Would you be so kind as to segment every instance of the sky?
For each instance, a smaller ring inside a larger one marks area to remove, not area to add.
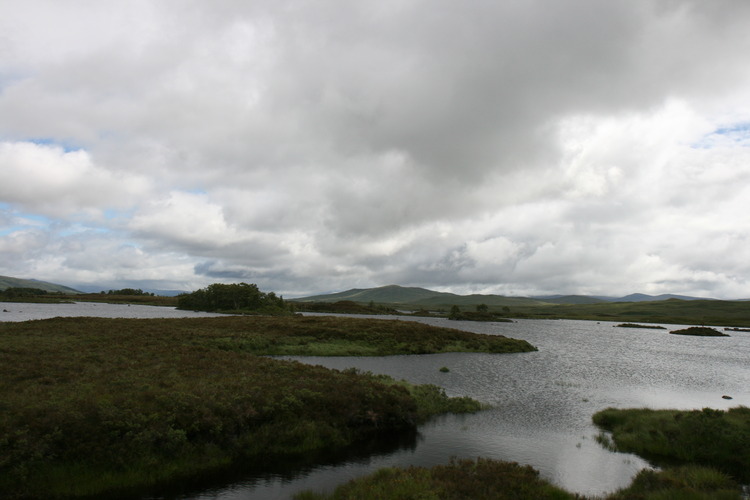
[[[466,0],[295,0],[131,0],[0,0],[0,275],[49,281],[88,291],[133,287],[148,290],[195,290],[213,283],[247,282],[288,297],[396,284],[464,294],[485,293],[518,296],[557,294],[610,295],[671,293],[730,299],[750,298],[750,6],[746,0]]]

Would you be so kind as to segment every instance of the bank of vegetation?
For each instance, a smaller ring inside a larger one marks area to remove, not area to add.
[[[669,299],[661,301],[558,305],[520,306],[512,308],[512,317],[535,319],[575,319],[586,320],[667,324],[677,324],[710,325],[734,327],[750,327],[750,301],[694,300]]]
[[[665,327],[657,325],[645,325],[633,323],[622,323],[614,326],[622,328],[647,329],[666,329]]]
[[[512,320],[506,317],[509,310],[506,306],[503,312],[491,312],[489,308],[486,304],[480,304],[475,306],[475,310],[462,310],[459,306],[455,305],[452,306],[448,315],[448,319],[453,320],[469,321],[492,322],[512,322]]]
[[[527,350],[533,347],[497,338],[406,322],[324,317],[282,317],[229,316],[215,318],[159,319],[57,318],[46,320],[0,323],[0,498],[44,498],[109,495],[220,470],[240,461],[251,465],[265,460],[309,457],[370,438],[414,431],[416,425],[430,415],[443,412],[476,411],[480,404],[467,398],[449,398],[436,386],[416,386],[353,370],[337,371],[258,355],[279,354],[365,352],[375,354],[485,349],[491,352]]]
[[[750,408],[739,407],[725,411],[708,409],[688,411],[637,409],[606,409],[594,415],[594,423],[612,435],[600,434],[599,441],[611,450],[635,453],[664,468],[660,470],[645,469],[639,472],[628,487],[598,498],[602,500],[655,500],[678,499],[707,500],[738,500],[743,498],[740,485],[750,483]],[[415,498],[435,500],[463,499],[482,500],[510,499],[519,500],[586,498],[565,491],[540,478],[538,472],[530,467],[513,463],[480,458],[476,460],[452,460],[449,464],[432,467],[385,468],[365,477],[356,479],[340,486],[333,493],[301,492],[295,500],[373,500],[387,498]]]
[[[439,500],[444,499],[499,500],[560,500],[577,498],[576,495],[570,494],[540,478],[538,472],[529,466],[523,466],[516,463],[498,461],[480,458],[476,460],[453,460],[447,465],[441,465],[430,468],[419,467],[399,468],[384,468],[368,476],[351,481],[339,487],[331,494],[322,494],[311,491],[304,492],[295,496],[295,500],[355,500],[410,499]]]
[[[356,479],[338,487],[331,494],[307,491],[297,494],[294,500],[372,500],[395,499],[448,500],[554,500],[583,499],[587,497],[565,491],[540,478],[538,471],[527,465],[520,465],[516,463],[480,458],[476,460],[453,460],[447,465],[440,465],[432,467],[384,468],[370,475]],[[637,474],[629,487],[593,500],[741,500],[739,485],[726,475],[714,469],[694,466],[668,468],[662,471],[644,470]]]
[[[730,336],[721,332],[713,328],[707,327],[687,327],[689,328],[675,330],[668,332],[671,334],[681,335],[698,336],[725,337]]]
[[[50,302],[57,303],[70,301],[67,295],[57,292],[51,292],[40,288],[24,287],[8,287],[0,291],[0,301],[5,302]]]
[[[750,483],[750,407],[737,407],[725,411],[706,408],[698,410],[607,409],[593,415],[593,423],[612,434],[599,437],[605,444],[619,451],[635,453],[660,466],[681,465],[696,465],[713,467],[743,483]]]
[[[399,314],[399,311],[393,308],[376,304],[372,302],[367,304],[362,304],[348,300],[344,300],[333,302],[289,302],[291,309],[298,312],[311,312],[322,313],[345,314],[380,315],[386,314],[390,315]]]

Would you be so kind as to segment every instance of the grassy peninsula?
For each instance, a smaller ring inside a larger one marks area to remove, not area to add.
[[[464,500],[586,500],[583,496],[565,491],[540,478],[538,471],[527,465],[510,462],[479,458],[475,460],[453,460],[447,465],[440,465],[432,467],[384,468],[364,477],[356,479],[338,487],[330,494],[307,491],[295,495],[294,500],[380,500],[385,499]],[[630,486],[603,497],[598,497],[590,500],[741,500],[739,484],[719,471],[705,467],[685,466],[667,469],[662,471],[644,470],[637,474]]]
[[[449,398],[436,386],[415,386],[352,370],[340,371],[259,356],[263,354],[384,354],[465,350],[497,352],[517,352],[534,348],[502,337],[484,336],[408,322],[321,317],[227,317],[216,318],[156,319],[59,318],[15,323],[0,323],[0,496],[4,498],[49,498],[107,494],[198,475],[236,463],[308,456],[335,448],[343,448],[373,435],[388,436],[410,431],[431,414],[449,411],[476,411],[480,405],[466,398]]]
[[[611,443],[606,436],[602,438],[608,445],[620,451],[633,452],[658,465],[666,466],[678,464],[685,465],[697,465],[714,467],[743,483],[750,483],[750,407],[737,407],[725,411],[706,408],[698,410],[607,409],[595,414],[592,419],[596,425],[611,433]]]
[[[453,460],[447,465],[431,467],[384,468],[371,475],[351,481],[339,487],[331,494],[320,494],[310,491],[301,493],[295,496],[295,500],[355,500],[410,499],[438,500],[443,499],[499,500],[562,500],[579,498],[541,479],[538,472],[529,466],[523,466],[516,463],[499,461],[480,458],[476,460]]]

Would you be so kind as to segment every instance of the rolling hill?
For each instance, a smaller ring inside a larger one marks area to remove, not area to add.
[[[33,279],[24,279],[5,276],[0,276],[0,290],[4,290],[8,288],[35,288],[45,290],[49,292],[57,292],[67,294],[80,294],[82,292],[66,286],[47,282]]]
[[[712,299],[670,294],[664,294],[656,296],[636,293],[621,297],[614,297],[575,295],[556,295],[525,297],[512,297],[497,295],[484,295],[480,294],[460,295],[444,292],[440,292],[417,287],[404,287],[397,285],[388,285],[380,287],[364,289],[357,288],[335,293],[310,296],[290,300],[301,302],[325,302],[350,301],[365,303],[373,302],[378,304],[419,306],[430,307],[441,307],[454,305],[463,306],[472,306],[480,304],[485,304],[489,306],[526,306],[561,305],[589,305],[607,303],[630,302],[655,302],[673,299],[691,301]]]
[[[373,302],[379,304],[386,304],[394,306],[435,307],[449,307],[453,305],[468,306],[483,304],[490,306],[523,306],[544,305],[546,302],[524,297],[508,297],[497,295],[482,295],[478,294],[466,295],[459,295],[451,293],[439,292],[417,287],[404,287],[396,285],[389,285],[381,287],[366,289],[353,289],[342,292],[291,299],[298,302],[326,302],[349,301],[364,303]]]

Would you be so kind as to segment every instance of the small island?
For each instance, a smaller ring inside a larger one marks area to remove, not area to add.
[[[615,325],[616,327],[625,328],[629,328],[650,329],[666,329],[665,327],[657,325],[646,325],[631,323],[623,323],[621,324]]]
[[[677,330],[670,331],[670,334],[684,335],[701,336],[730,337],[728,335],[723,333],[715,329],[707,327],[689,327],[689,328]]]

